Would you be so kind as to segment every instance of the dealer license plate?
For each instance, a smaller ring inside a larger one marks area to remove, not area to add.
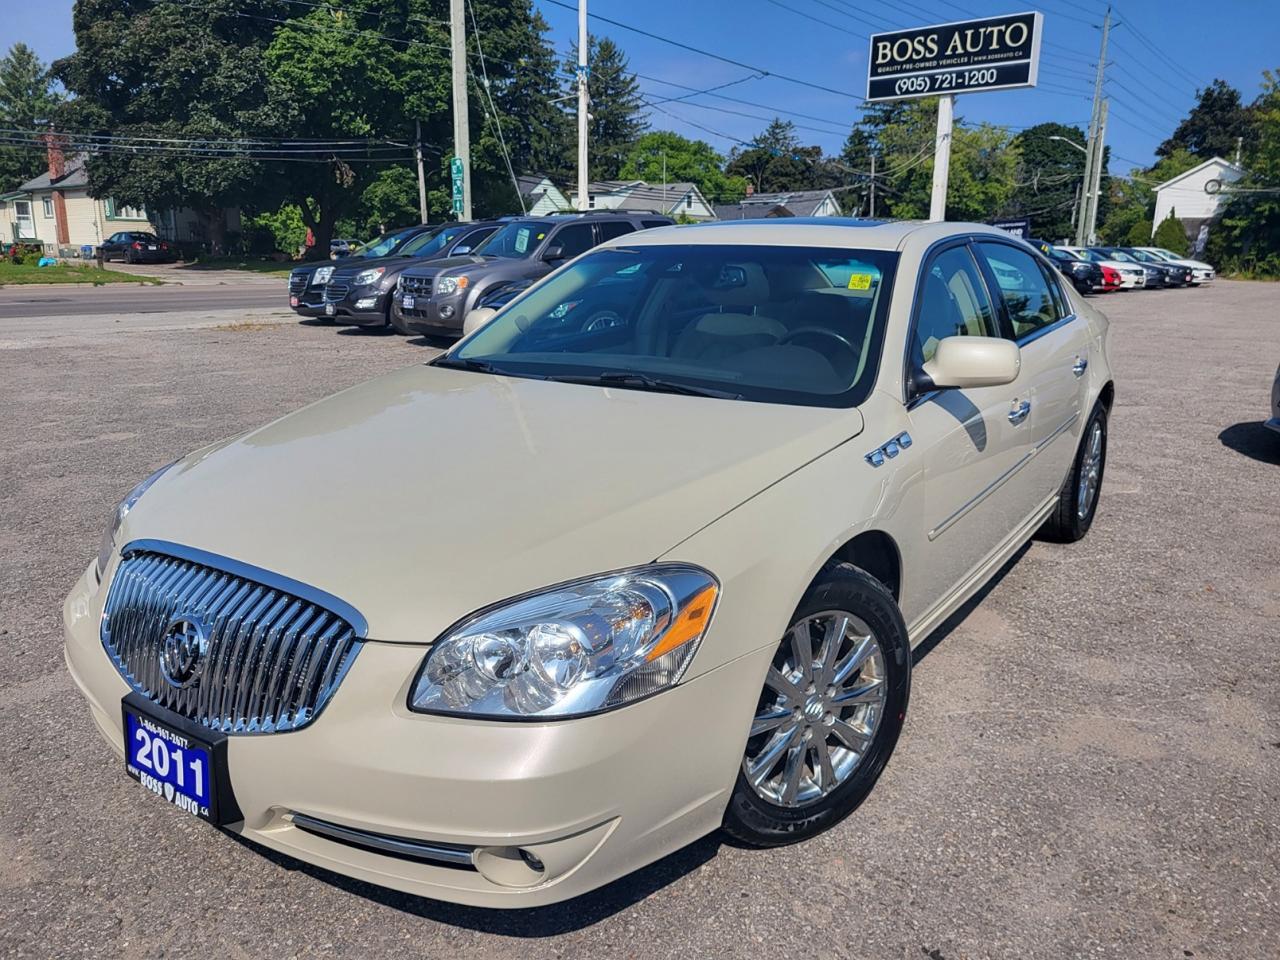
[[[334,304],[325,304],[325,314],[328,316],[334,316],[336,313],[336,308]]]
[[[290,307],[297,307],[299,304],[299,299],[295,296],[290,296]]]
[[[414,296],[404,296],[402,300],[402,305],[403,309],[413,309],[416,301]]]
[[[147,249],[153,251],[157,250],[157,246],[155,245],[148,245]]]
[[[167,722],[139,708],[136,696],[124,699],[123,710],[126,772],[146,789],[182,810],[216,824],[233,822],[241,817],[231,792],[225,766],[225,737],[206,739],[196,736],[188,727],[193,725]]]

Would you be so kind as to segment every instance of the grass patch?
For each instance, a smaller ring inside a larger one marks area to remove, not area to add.
[[[196,260],[190,261],[177,268],[179,272],[187,271],[220,270],[236,270],[272,276],[286,277],[293,268],[293,263],[231,257],[202,257]]]
[[[110,283],[125,283],[162,284],[162,280],[152,277],[130,275],[124,273],[99,269],[94,266],[60,263],[53,266],[39,267],[0,261],[0,285],[76,283],[99,285]]]

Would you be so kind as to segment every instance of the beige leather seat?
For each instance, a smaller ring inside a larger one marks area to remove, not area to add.
[[[779,320],[757,313],[755,309],[769,301],[769,283],[762,268],[757,263],[734,264],[744,272],[745,283],[739,286],[720,288],[713,285],[704,289],[707,300],[721,309],[705,313],[689,323],[678,336],[672,348],[672,357],[698,363],[715,363],[741,352],[778,343],[788,330]]]

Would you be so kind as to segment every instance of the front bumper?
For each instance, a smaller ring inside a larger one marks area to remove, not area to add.
[[[1212,282],[1215,278],[1215,270],[1209,269],[1193,268],[1191,272],[1192,276],[1191,281],[1192,285],[1198,285]]]
[[[413,309],[404,309],[402,299],[398,294],[393,297],[392,308],[396,316],[407,329],[419,334],[433,336],[460,336],[463,331],[463,322],[467,309],[464,297],[460,295],[440,298],[415,296]],[[441,307],[450,307],[453,311],[452,315],[447,317],[442,315]]]
[[[513,908],[550,904],[583,894],[672,852],[719,827],[737,772],[756,698],[773,651],[766,647],[632,706],[590,717],[550,723],[488,722],[412,714],[406,707],[408,689],[427,647],[368,640],[322,715],[307,728],[284,734],[230,737],[227,747],[231,784],[244,820],[227,829],[267,847],[333,871],[405,892],[474,906]],[[98,631],[105,588],[99,589],[91,566],[70,593],[63,608],[67,665],[106,741],[123,756],[120,700],[130,690],[102,649]],[[298,825],[295,814],[367,838],[395,838],[463,853],[455,866],[395,854]],[[138,803],[157,802],[140,791]]]
[[[336,299],[330,299],[326,293],[320,315],[342,320],[353,325],[366,326],[379,326],[386,323],[388,300],[391,294],[380,290],[375,286],[352,288]]]

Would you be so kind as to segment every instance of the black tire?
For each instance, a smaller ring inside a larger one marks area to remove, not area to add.
[[[1108,416],[1105,407],[1097,403],[1082,433],[1079,448],[1061,488],[1057,506],[1040,530],[1042,539],[1063,543],[1077,542],[1087,534],[1092,524],[1100,497],[1106,462]],[[1088,503],[1081,509],[1083,489],[1081,483],[1082,474],[1090,468],[1091,452],[1095,430],[1100,440],[1093,493],[1087,497]]]
[[[909,699],[911,671],[911,653],[906,628],[893,597],[881,582],[849,563],[830,563],[803,597],[791,621],[791,628],[818,614],[829,612],[847,613],[862,621],[879,646],[884,696],[879,706],[880,716],[869,743],[846,778],[827,793],[802,805],[789,806],[766,799],[753,787],[741,766],[723,821],[723,829],[735,839],[749,846],[768,847],[800,842],[831,828],[853,812],[867,797],[891,756],[902,728]],[[773,662],[779,666],[789,644],[790,627]],[[760,738],[772,736],[766,732],[747,740],[748,757]],[[760,698],[763,709],[772,690],[767,685]],[[810,760],[808,738],[802,747],[807,764]],[[864,672],[861,667],[851,676],[858,677]]]

